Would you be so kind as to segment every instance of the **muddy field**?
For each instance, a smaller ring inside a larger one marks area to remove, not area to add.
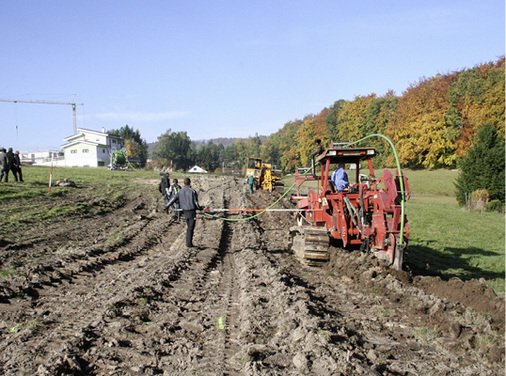
[[[504,300],[499,298],[480,281],[441,280],[435,277],[413,276],[406,272],[391,274],[366,254],[332,249],[332,260],[326,267],[316,268],[301,265],[288,250],[290,241],[289,227],[294,225],[291,212],[269,212],[249,220],[242,220],[248,213],[220,215],[234,221],[199,216],[194,241],[198,249],[187,250],[184,241],[186,224],[165,213],[157,188],[158,180],[140,182],[141,189],[127,193],[120,205],[111,206],[106,199],[96,200],[97,208],[109,208],[92,216],[69,217],[21,226],[0,244],[2,270],[16,270],[0,280],[0,374],[7,375],[504,375]],[[280,195],[260,191],[250,196],[242,178],[208,176],[195,178],[193,186],[198,192],[201,204],[211,208],[264,208]],[[75,194],[37,199],[36,205],[54,205],[63,200],[83,200],[77,189]],[[275,208],[294,208],[289,198],[283,198]]]

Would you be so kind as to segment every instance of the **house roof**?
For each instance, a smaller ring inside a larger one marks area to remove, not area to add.
[[[190,169],[187,171],[190,172],[207,173],[207,171],[200,167],[196,165],[194,166]]]
[[[65,139],[63,140],[68,142],[76,138],[80,138],[84,137],[85,134],[89,134],[96,135],[104,136],[104,135],[109,138],[122,139],[124,139],[122,137],[115,135],[109,134],[104,132],[91,130],[83,128],[77,128],[78,133],[64,138]]]
[[[71,147],[82,144],[90,146],[101,147],[109,148],[109,146],[96,142],[91,141],[83,139],[78,139],[68,143],[61,146],[63,149]]]

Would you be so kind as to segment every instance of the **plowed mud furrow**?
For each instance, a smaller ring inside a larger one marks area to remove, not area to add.
[[[63,344],[57,354],[66,354],[65,348],[69,347],[70,354],[77,341],[68,341],[64,338],[75,336],[79,339],[78,344],[83,338],[83,333],[93,327],[95,320],[103,320],[124,299],[130,299],[129,295],[142,286],[132,285],[132,273],[139,273],[156,250],[152,245],[159,245],[160,231],[165,230],[162,221],[141,227],[143,236],[139,237],[141,231],[115,253],[115,257],[108,257],[100,262],[91,262],[81,271],[73,271],[67,283],[54,286],[47,286],[43,289],[31,308],[24,316],[17,316],[17,322],[11,322],[12,327],[23,323],[20,328],[24,329],[25,323],[34,327],[28,332],[23,332],[23,336],[12,335],[12,340],[4,341],[1,346],[2,350],[19,354],[36,352],[41,357],[58,349],[59,344]],[[15,359],[8,359],[5,369],[6,374],[10,368],[15,369],[19,366]],[[52,346],[47,346],[48,341]],[[87,272],[78,274],[83,271]]]
[[[394,375],[495,375],[504,373],[502,346],[495,322],[456,303],[445,301],[397,279],[364,254],[332,250],[332,261],[324,268],[313,268],[301,265],[288,250],[292,212],[270,212],[248,219],[252,212],[217,214],[231,221],[199,214],[194,239],[198,249],[186,249],[185,244],[186,224],[163,212],[159,193],[147,185],[145,192],[132,194],[122,206],[100,216],[83,221],[72,217],[67,219],[68,230],[57,224],[48,225],[45,234],[51,234],[53,241],[29,230],[23,241],[7,244],[9,258],[18,253],[22,260],[38,259],[20,274],[0,281],[4,299],[0,306],[0,374],[9,375]],[[257,191],[250,196],[241,177],[195,177],[193,184],[203,205],[212,208],[265,208],[274,202],[280,194]],[[293,208],[286,197],[277,204],[276,208]]]
[[[84,272],[96,272],[106,265],[131,259],[158,242],[158,233],[167,229],[174,219],[145,217],[130,221],[126,220],[118,222],[118,214],[132,216],[130,209],[125,213],[121,211],[111,218],[107,217],[98,220],[86,222],[86,226],[80,223],[82,230],[76,230],[71,221],[68,225],[67,237],[62,234],[58,238],[50,237],[45,240],[48,245],[40,244],[36,248],[23,252],[18,249],[11,250],[17,253],[18,263],[26,263],[30,273],[24,276],[14,277],[17,283],[9,285],[0,296],[4,300],[17,296],[37,294],[36,290],[44,286],[50,286],[72,278]],[[30,259],[30,255],[40,251],[38,247],[42,247],[46,252],[42,261],[35,263]],[[81,237],[79,241],[73,240],[76,235],[71,232],[79,232]],[[141,200],[137,200],[136,206],[145,206]]]

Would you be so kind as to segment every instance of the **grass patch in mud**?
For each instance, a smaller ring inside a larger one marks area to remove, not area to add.
[[[11,268],[8,268],[0,270],[0,279],[7,278],[9,278],[15,275],[16,273],[15,269]]]
[[[53,172],[51,189],[49,192],[50,167],[40,166],[23,166],[24,182],[0,183],[0,224],[11,228],[24,223],[29,224],[57,217],[80,215],[94,215],[110,211],[121,205],[125,198],[125,191],[138,188],[131,177],[140,177],[153,176],[154,172],[124,171],[110,171],[105,168],[70,168],[54,167]],[[55,186],[56,181],[61,179],[69,179],[76,183],[77,187]]]
[[[36,318],[36,319],[26,322],[20,323],[11,328],[11,333],[17,333],[23,329],[28,329],[34,331],[40,330],[44,325],[40,319]]]
[[[414,332],[415,336],[422,340],[426,344],[430,343],[435,340],[438,336],[437,332],[434,330],[429,328],[423,327],[419,328],[416,328]]]

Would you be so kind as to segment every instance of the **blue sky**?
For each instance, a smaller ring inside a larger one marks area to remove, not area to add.
[[[281,0],[231,1],[219,0],[154,1],[70,0],[54,1],[0,0],[0,99],[36,100],[85,103],[77,108],[77,126],[94,130],[119,128],[125,125],[138,129],[146,142],[153,142],[169,129],[174,132],[185,131],[192,140],[226,137],[244,137],[276,133],[286,122],[317,113],[337,100],[375,93],[383,96],[389,89],[400,95],[420,78],[451,72],[495,60],[505,53],[505,5],[503,0],[417,0],[407,1]],[[71,105],[7,103],[0,102],[0,145],[24,151],[59,148],[73,131]]]

